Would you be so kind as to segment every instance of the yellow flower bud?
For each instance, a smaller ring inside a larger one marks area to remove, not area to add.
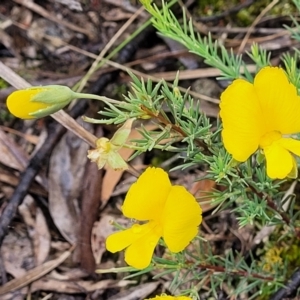
[[[64,107],[77,97],[77,94],[69,88],[65,86],[55,85],[32,87],[22,90],[18,90],[9,95],[7,99],[7,106],[10,113],[19,118],[24,119],[29,119],[40,118],[51,114],[56,112]]]

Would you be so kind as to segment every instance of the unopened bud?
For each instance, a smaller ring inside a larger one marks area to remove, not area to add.
[[[51,85],[45,86],[32,87],[25,89],[16,91],[9,95],[7,99],[7,106],[10,112],[15,116],[22,119],[31,119],[44,117],[48,115],[52,114],[58,111],[64,107],[76,98],[76,93],[69,88],[65,86],[55,85]]]

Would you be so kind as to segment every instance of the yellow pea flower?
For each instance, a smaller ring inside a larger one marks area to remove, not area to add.
[[[144,299],[147,300],[192,300],[192,298],[185,296],[174,296],[166,295],[162,294],[162,295],[154,297],[155,298]]]
[[[134,118],[129,119],[116,131],[111,140],[105,137],[99,138],[96,142],[96,149],[89,150],[87,156],[92,162],[96,162],[99,169],[103,168],[106,163],[114,170],[125,170],[129,168],[127,164],[118,152],[124,145],[130,134],[133,121],[136,119]]]
[[[283,69],[276,67],[265,67],[259,71],[255,77],[253,84],[243,79],[234,80],[232,84],[221,94],[220,114],[223,124],[222,137],[225,148],[232,155],[235,160],[242,162],[246,161],[249,157],[259,149],[262,149],[266,159],[266,163],[267,175],[273,179],[282,179],[286,177],[297,177],[297,165],[293,154],[300,156],[300,141],[287,136],[300,132],[300,98],[297,94],[297,89],[289,80]]]
[[[155,248],[161,236],[171,252],[177,253],[186,248],[191,241],[197,234],[199,226],[202,220],[202,211],[194,196],[190,193],[182,186],[176,185],[172,186],[167,173],[162,169],[153,167],[149,167],[129,189],[122,207],[123,216],[143,222],[142,226],[136,222],[131,228],[114,233],[107,238],[106,243],[107,250],[113,253],[125,249],[125,260],[127,264],[137,269],[143,269],[149,266]]]
[[[64,107],[77,97],[78,94],[74,92],[69,88],[65,86],[55,85],[50,85],[46,86],[42,86],[32,87],[25,89],[16,91],[9,95],[6,102],[8,109],[10,113],[19,118],[24,119],[32,119],[44,117],[51,114],[56,112]]]

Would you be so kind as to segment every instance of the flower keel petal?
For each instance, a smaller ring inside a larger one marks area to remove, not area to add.
[[[292,171],[293,167],[293,158],[290,152],[283,147],[278,143],[273,143],[272,145],[263,149],[266,157],[267,173],[268,176],[273,179],[282,179],[288,176],[288,174]]]
[[[153,230],[152,230],[137,240],[128,247],[125,252],[125,260],[127,264],[137,269],[142,269],[146,268],[150,265],[154,250],[159,240],[160,236]]]
[[[163,236],[164,240],[170,251],[176,253],[183,250],[191,241],[198,233],[198,226],[200,225],[202,218],[202,211],[199,205],[193,195],[188,192],[184,187],[180,186],[173,186],[168,197],[166,204],[165,210],[162,218]]]
[[[153,226],[152,224],[148,223],[142,225],[136,224],[134,224],[131,228],[111,234],[106,240],[106,249],[111,252],[114,253],[123,250],[142,237],[146,235],[152,230]]]

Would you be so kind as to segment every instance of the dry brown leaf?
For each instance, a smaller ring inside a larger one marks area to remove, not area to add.
[[[112,221],[117,223],[125,228],[129,227],[131,222],[131,220],[127,218],[123,218],[122,216],[118,216],[106,214],[102,216],[100,221],[94,223],[94,226],[92,232],[91,243],[94,256],[97,265],[101,263],[102,256],[105,251],[106,251],[105,242],[108,236],[114,232],[118,230],[117,229],[116,227],[112,225]]]
[[[118,8],[114,8],[116,9],[111,9],[111,10],[104,13],[101,13],[101,17],[102,17],[107,21],[116,21],[125,20],[129,19],[132,15],[132,13],[127,13],[122,10]]]
[[[29,9],[45,18],[51,21],[64,26],[74,31],[79,32],[85,34],[91,38],[92,40],[93,38],[93,32],[85,28],[83,28],[67,21],[63,19],[62,20],[50,13],[45,9],[41,6],[33,2],[25,0],[15,0],[13,1],[17,3],[24,6]]]
[[[19,183],[19,178],[18,178],[14,175],[10,173],[10,174],[2,170],[0,172],[0,182],[3,182],[8,184],[12,186],[17,186]],[[47,197],[48,195],[44,188],[41,187],[35,183],[33,183],[30,188],[28,192],[33,193],[40,196]]]
[[[49,254],[51,242],[51,237],[47,224],[45,217],[41,209],[38,207],[36,212],[35,225],[34,247],[34,251],[37,264],[38,265],[44,262],[47,258]]]
[[[97,290],[106,289],[114,287],[123,287],[132,284],[136,283],[136,281],[123,280],[119,281],[113,280],[103,280],[95,282],[93,281],[84,281],[80,280],[76,281],[58,281],[49,280],[48,282],[44,282],[40,281],[34,284],[33,284],[32,288],[38,290],[48,290],[57,292],[62,293],[80,293],[84,292],[88,293]]]
[[[110,288],[120,288],[125,287],[129,285],[136,284],[136,281],[130,280],[103,280],[95,282],[94,281],[90,281],[76,280],[70,281],[56,280],[51,278],[47,277],[36,281],[32,283],[30,289],[31,293],[38,291],[47,291],[60,293],[67,294],[90,293],[97,290],[104,290]],[[10,298],[14,295],[8,294],[4,294],[6,295],[1,296],[1,300],[11,300],[16,298]],[[20,290],[20,294],[26,295],[28,290],[24,288],[24,289]]]
[[[10,274],[16,278],[20,277],[26,274],[27,270],[34,267],[34,258],[32,246],[27,234],[23,228],[19,229],[20,224],[17,224],[14,230],[10,230],[9,232],[5,237],[3,243],[1,247],[1,255],[4,265],[6,272]]]
[[[79,209],[78,200],[81,190],[87,156],[88,145],[73,134],[68,132],[61,140],[52,153],[49,169],[49,211],[55,224],[66,240],[74,245],[77,241],[79,219],[78,212]]]
[[[7,132],[20,137],[30,143],[34,144],[38,144],[38,143],[40,139],[38,136],[21,132],[12,128],[11,128],[4,126],[0,126],[1,129],[3,129],[3,131]]]
[[[131,288],[127,290],[123,290],[117,294],[107,299],[110,300],[127,300],[144,299],[149,295],[155,291],[160,283],[161,282],[150,282],[148,283],[140,284],[137,286],[131,287]]]
[[[24,169],[28,162],[28,157],[16,143],[0,128],[0,162],[6,166],[20,171],[24,170]]]
[[[96,264],[100,264],[103,253],[106,251],[105,245],[105,241],[108,235],[112,234],[114,230],[113,226],[111,224],[111,220],[115,218],[110,215],[105,214],[107,215],[103,215],[100,221],[94,223],[94,226],[92,232],[91,239],[91,243],[94,256]]]
[[[28,233],[32,240],[33,245],[33,249],[36,263],[36,265],[39,265],[45,261],[49,255],[51,240],[50,232],[49,231],[46,220],[41,209],[37,207],[32,197],[27,195],[18,209],[24,220],[26,225],[27,225],[27,229]]]
[[[65,260],[66,260],[71,253],[71,250],[65,252],[59,257],[56,259],[47,262],[39,266],[28,271],[25,275],[18,278],[12,280],[0,287],[0,295],[2,295],[21,288],[35,281],[45,275],[58,266]]]
[[[173,81],[178,76],[179,80],[196,79],[200,78],[217,77],[221,75],[221,71],[219,69],[215,68],[198,68],[200,69],[190,70],[181,70],[178,75],[178,71],[172,71],[156,73],[155,73],[151,75],[158,78],[164,78],[164,80],[169,81]],[[247,70],[250,72],[256,72],[257,66],[255,65],[247,65]],[[244,73],[244,67],[241,67],[241,73]]]

